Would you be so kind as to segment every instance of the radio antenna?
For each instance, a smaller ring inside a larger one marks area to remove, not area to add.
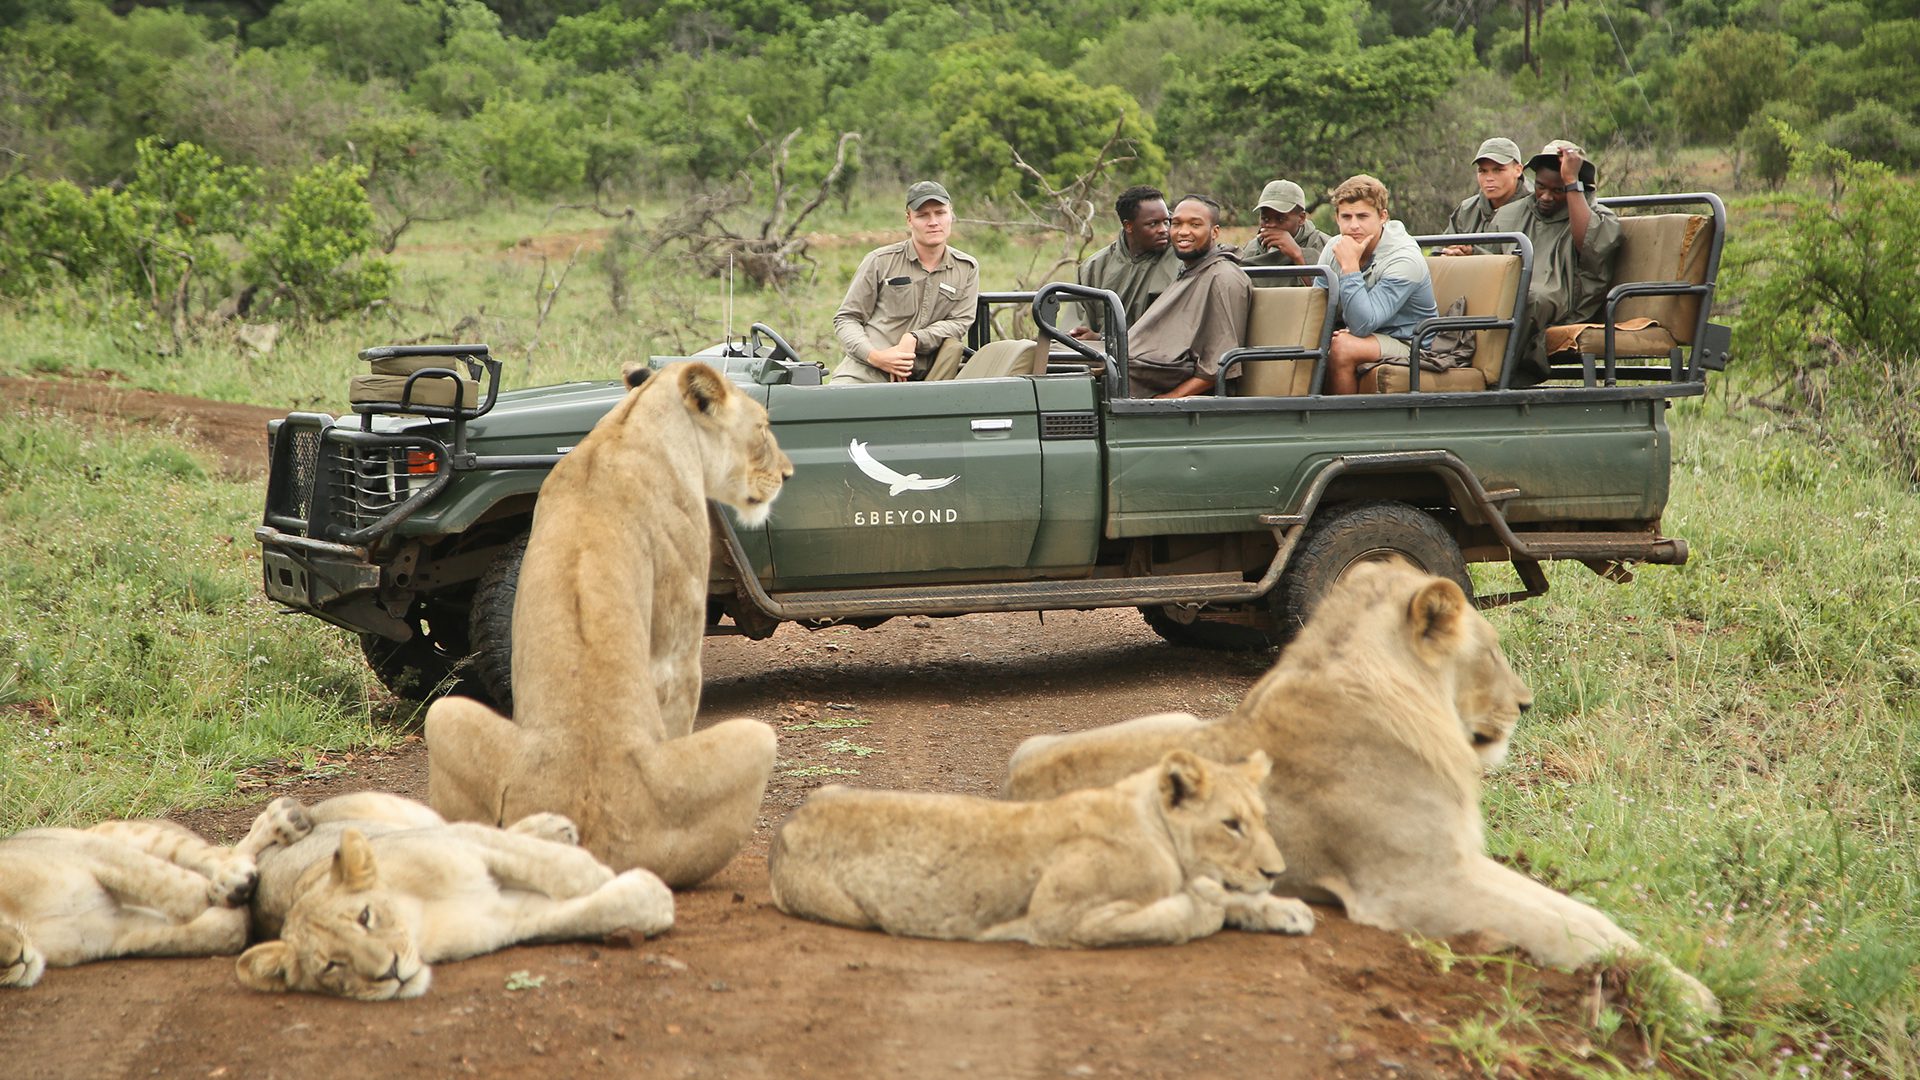
[[[723,341],[731,342],[733,325],[732,318],[734,278],[734,255],[730,250],[727,256],[726,278],[724,289],[723,322]]]

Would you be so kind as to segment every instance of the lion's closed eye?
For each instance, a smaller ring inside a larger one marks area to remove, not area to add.
[[[1223,822],[1224,827],[1236,835],[1244,835],[1244,826],[1240,819],[1236,818],[1230,818]]]
[[[364,928],[370,928],[372,923],[372,917],[371,908],[367,907],[362,909],[357,919],[358,924]]]

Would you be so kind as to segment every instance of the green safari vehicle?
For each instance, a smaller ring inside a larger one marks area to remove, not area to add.
[[[1168,641],[1218,648],[1281,644],[1330,585],[1354,562],[1396,553],[1471,590],[1469,562],[1511,563],[1520,587],[1475,601],[1495,606],[1546,592],[1545,560],[1576,560],[1619,582],[1639,563],[1683,564],[1688,547],[1660,530],[1670,482],[1669,402],[1704,393],[1706,372],[1723,368],[1730,334],[1708,320],[1726,217],[1718,197],[1698,194],[1611,199],[1626,221],[1620,269],[1602,324],[1579,333],[1543,385],[1513,389],[1532,253],[1521,235],[1420,238],[1423,245],[1473,241],[1508,253],[1432,258],[1440,310],[1461,294],[1468,313],[1428,324],[1475,335],[1474,361],[1453,371],[1384,371],[1371,392],[1337,398],[1317,392],[1337,314],[1325,288],[1255,288],[1247,346],[1228,356],[1241,372],[1210,396],[1166,401],[1127,397],[1125,323],[1114,295],[1070,285],[983,296],[970,347],[976,358],[1011,354],[996,324],[1029,315],[1038,335],[1015,371],[967,372],[949,382],[831,386],[770,327],[693,357],[653,357],[650,364],[712,363],[763,404],[796,469],[763,527],[748,528],[716,506],[707,630],[764,639],[782,623],[873,626],[896,616],[1133,607]],[[275,602],[357,633],[372,667],[397,692],[418,698],[453,686],[511,710],[511,615],[518,568],[544,475],[625,392],[618,379],[501,392],[501,364],[484,345],[380,347],[361,354],[385,374],[357,379],[351,415],[298,412],[271,423],[271,471],[260,528],[265,593]],[[1056,327],[1061,303],[1108,304],[1107,338],[1083,343]],[[1312,277],[1318,268],[1255,272]]]

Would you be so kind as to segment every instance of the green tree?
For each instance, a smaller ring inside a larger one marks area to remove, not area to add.
[[[1109,139],[1119,132],[1112,154],[1133,157],[1117,170],[1121,177],[1163,177],[1168,163],[1155,139],[1153,125],[1131,96],[1116,86],[1089,87],[1074,75],[1041,69],[983,77],[979,68],[959,70],[933,87],[932,94],[938,113],[952,117],[939,136],[939,164],[949,177],[968,181],[978,193],[990,197],[1038,192],[1038,182],[1015,165],[1015,153],[1056,188],[1092,169]]]
[[[1876,161],[1900,168],[1912,167],[1920,158],[1920,128],[1891,106],[1876,100],[1863,100],[1850,111],[1831,119],[1822,127],[1822,140],[1832,146],[1844,150],[1856,158]]]
[[[1751,171],[1775,190],[1779,189],[1789,175],[1796,131],[1805,131],[1813,121],[1812,111],[1791,102],[1770,102],[1754,113],[1740,136],[1740,150],[1746,155]]]
[[[294,45],[313,50],[336,70],[363,80],[381,75],[402,83],[437,56],[443,38],[446,4],[439,0],[414,0],[410,2],[367,3],[362,0],[281,0],[266,17],[248,28],[249,42],[264,47]]]
[[[354,312],[389,294],[394,278],[392,265],[380,259],[362,258],[374,244],[374,215],[363,185],[366,167],[332,159],[295,178],[269,229],[255,237],[247,270],[250,278],[271,290],[265,307],[284,310],[296,318],[327,319]]]
[[[1782,76],[1791,66],[1795,53],[1794,41],[1781,32],[1747,30],[1737,26],[1727,26],[1695,38],[1677,62],[1671,94],[1680,119],[1690,135],[1699,140],[1724,142],[1742,131],[1761,106],[1778,94]]]
[[[1466,41],[1442,30],[1422,39],[1335,53],[1315,53],[1293,46],[1256,45],[1238,50],[1207,76],[1190,85],[1170,89],[1166,106],[1168,144],[1179,157],[1215,162],[1214,183],[1222,190],[1255,191],[1281,167],[1310,192],[1327,190],[1340,180],[1369,166],[1353,151],[1371,135],[1417,122],[1450,87],[1472,58]]]

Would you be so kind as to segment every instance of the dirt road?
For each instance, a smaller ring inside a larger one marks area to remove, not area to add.
[[[1077,729],[1154,710],[1225,711],[1259,675],[1267,659],[1206,653],[1164,645],[1131,610],[1055,615],[980,615],[948,620],[896,620],[876,630],[784,628],[770,640],[711,639],[703,722],[740,715],[764,718],[781,729],[781,758],[754,844],[710,883],[679,896],[676,927],[657,939],[529,947],[439,967],[425,998],[377,1005],[254,994],[236,984],[230,959],[120,961],[49,972],[39,988],[0,994],[0,1074],[9,1077],[344,1077],[397,1075],[751,1077],[1446,1077],[1487,1075],[1448,1038],[1476,1016],[1493,1023],[1510,990],[1544,1016],[1575,1017],[1595,1007],[1596,978],[1459,962],[1445,972],[1412,944],[1319,909],[1320,927],[1305,939],[1229,932],[1184,947],[1085,952],[903,940],[790,920],[771,907],[764,862],[770,828],[812,788],[828,781],[993,795],[1009,752],[1029,733]],[[425,749],[416,741],[397,754],[359,758],[331,773],[275,785],[247,807],[182,811],[178,818],[218,839],[237,838],[259,804],[280,793],[308,798],[371,787],[424,797]],[[101,418],[180,425],[255,452],[257,433],[205,417],[180,422],[180,399],[100,404]],[[1588,1049],[1579,1030],[1550,1020],[1539,1030],[1511,1027],[1507,1037],[1579,1057]],[[19,404],[18,380],[0,380],[0,406]],[[40,386],[32,400],[57,408],[59,391]],[[1607,1051],[1635,1062],[1637,1047],[1616,1042]],[[1536,1066],[1501,1075],[1554,1075]]]

